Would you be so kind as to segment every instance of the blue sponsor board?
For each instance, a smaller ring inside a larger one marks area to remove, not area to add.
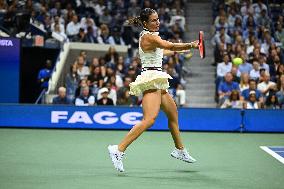
[[[0,94],[0,103],[18,103],[19,101],[19,81],[20,59],[20,39],[14,38],[0,38],[0,85],[2,90]]]
[[[69,128],[92,129],[129,129],[142,119],[142,109],[139,107],[132,107],[98,106],[89,107],[67,106],[45,105],[0,105],[0,126],[5,127],[23,127],[46,128]],[[181,130],[200,131],[239,131],[242,121],[241,110],[233,109],[215,109],[181,108],[179,110],[179,125]],[[243,115],[244,117],[243,122],[245,132],[284,132],[284,110],[264,110],[252,111],[246,110]],[[160,112],[153,127],[149,130],[168,130],[168,122],[164,113]]]

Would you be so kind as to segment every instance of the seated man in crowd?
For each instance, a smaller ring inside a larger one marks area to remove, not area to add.
[[[66,96],[66,88],[64,87],[59,87],[58,92],[58,96],[54,97],[52,103],[53,104],[72,104],[71,100]]]
[[[262,82],[257,85],[257,89],[260,90],[260,91],[265,98],[272,92],[275,93],[273,92],[277,91],[277,87],[275,82],[270,81],[270,74],[267,72],[266,72],[263,79],[265,79]]]
[[[93,106],[95,103],[95,98],[94,96],[90,94],[90,91],[88,86],[86,86],[81,88],[80,96],[75,99],[75,105],[80,106]]]
[[[257,83],[254,79],[250,79],[249,82],[249,88],[242,91],[241,95],[241,99],[242,101],[247,100],[249,100],[249,95],[251,91],[254,91],[255,93],[256,99],[262,102],[263,102],[263,96],[261,92],[257,89]]]
[[[218,87],[221,81],[222,82],[224,78],[224,77],[227,73],[231,71],[232,67],[232,63],[230,62],[229,55],[226,53],[224,53],[223,57],[223,61],[224,62],[218,63],[217,68],[217,73],[216,86]]]
[[[224,103],[224,101],[230,97],[232,91],[235,90],[240,91],[238,83],[233,81],[233,76],[231,72],[227,72],[225,76],[225,80],[222,82],[220,84],[218,88],[219,102],[220,105]]]

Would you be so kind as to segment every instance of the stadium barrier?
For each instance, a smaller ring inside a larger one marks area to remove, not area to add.
[[[142,119],[142,109],[139,107],[131,107],[99,106],[87,107],[69,106],[47,105],[32,105],[12,104],[6,105],[2,104],[0,107],[0,127],[50,128],[81,129],[129,129],[136,123]],[[179,108],[179,119],[180,129],[186,131],[220,131],[237,132],[241,131],[248,132],[284,132],[284,110],[250,110],[228,109],[185,108]],[[168,130],[167,125],[167,119],[164,113],[160,112],[153,127],[148,130]]]

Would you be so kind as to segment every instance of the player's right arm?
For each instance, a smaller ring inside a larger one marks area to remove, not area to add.
[[[145,49],[150,51],[155,49],[158,48],[159,48],[172,51],[179,51],[188,50],[192,48],[198,48],[198,41],[196,41],[188,43],[173,43],[169,41],[161,39],[161,37],[156,35],[144,35],[142,39],[141,44],[143,50]]]

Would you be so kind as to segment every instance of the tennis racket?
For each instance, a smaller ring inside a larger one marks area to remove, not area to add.
[[[206,58],[205,57],[205,49],[204,36],[204,32],[203,31],[199,31],[199,42],[198,43],[201,60],[202,59]]]

